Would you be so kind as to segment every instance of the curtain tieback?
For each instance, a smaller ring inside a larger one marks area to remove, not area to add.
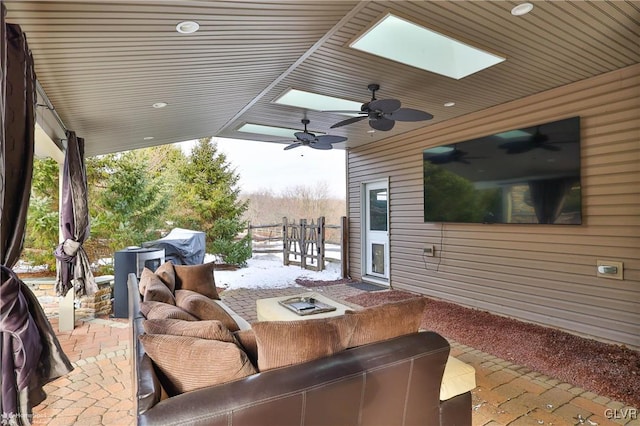
[[[58,245],[54,253],[55,256],[58,260],[69,263],[69,262],[73,261],[81,247],[81,243],[67,238],[64,242]]]

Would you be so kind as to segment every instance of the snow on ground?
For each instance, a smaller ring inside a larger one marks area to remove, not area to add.
[[[229,289],[248,288],[252,289],[263,288],[280,288],[296,286],[295,281],[298,277],[310,280],[320,280],[327,281],[340,279],[340,265],[335,263],[326,263],[325,270],[319,272],[303,269],[299,266],[283,266],[282,254],[264,254],[262,255],[255,255],[247,261],[247,266],[234,271],[220,270],[215,270],[214,274],[216,285],[220,287],[225,287]]]

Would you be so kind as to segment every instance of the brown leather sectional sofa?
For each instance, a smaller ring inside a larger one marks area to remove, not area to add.
[[[312,426],[373,425],[393,426],[398,425],[471,425],[471,391],[440,402],[441,383],[450,348],[448,342],[438,334],[431,332],[419,332],[346,350],[324,358],[258,373],[232,382],[201,389],[162,399],[163,391],[151,361],[137,337],[144,332],[143,325],[144,318],[139,309],[138,283],[134,274],[129,277],[129,315],[132,326],[132,345],[134,401],[138,425],[201,425],[248,426],[271,425],[277,426],[296,425]]]

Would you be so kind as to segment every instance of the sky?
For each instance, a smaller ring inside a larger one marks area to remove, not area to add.
[[[242,192],[252,192],[264,189],[270,189],[277,194],[287,187],[302,186],[312,187],[321,182],[326,182],[332,196],[339,198],[346,198],[345,151],[341,149],[325,150],[317,150],[306,147],[300,147],[285,151],[284,144],[251,141],[247,140],[219,138],[211,138],[217,145],[219,151],[225,153],[228,162],[235,168],[240,177],[239,185]],[[179,144],[184,152],[188,153],[196,141],[187,141]]]

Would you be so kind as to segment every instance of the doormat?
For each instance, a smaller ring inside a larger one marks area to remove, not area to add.
[[[347,287],[348,286],[361,290],[366,291],[376,291],[389,290],[389,288],[387,287],[382,286],[369,283],[357,282],[353,282],[355,283],[347,283]]]

